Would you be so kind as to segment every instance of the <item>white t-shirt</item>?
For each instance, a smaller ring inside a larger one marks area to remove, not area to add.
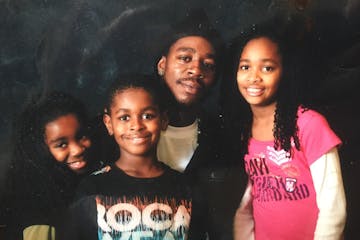
[[[183,172],[189,163],[194,152],[197,147],[198,129],[198,118],[194,123],[188,126],[182,127],[174,127],[169,125],[166,130],[161,132],[161,134],[157,149],[157,156],[160,161],[166,164],[171,167],[171,168],[180,172]]]

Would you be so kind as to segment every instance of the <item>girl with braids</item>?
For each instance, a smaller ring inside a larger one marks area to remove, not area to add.
[[[54,239],[58,232],[62,212],[71,201],[80,178],[98,167],[94,161],[90,161],[89,154],[91,142],[86,131],[87,118],[84,107],[79,101],[68,95],[58,92],[53,92],[34,101],[28,105],[19,117],[16,127],[15,142],[11,167],[9,171],[9,189],[13,190],[7,199],[11,204],[11,209],[7,231],[7,239]]]
[[[317,112],[299,104],[299,95],[296,80],[299,76],[296,54],[291,51],[291,40],[286,28],[265,26],[254,28],[248,33],[235,40],[230,49],[234,69],[232,73],[237,81],[234,85],[239,99],[236,105],[237,113],[232,112],[230,116],[235,120],[241,137],[245,168],[249,178],[249,195],[245,195],[235,218],[235,239],[244,239],[240,236],[244,228],[243,223],[246,209],[251,210],[254,224],[253,233],[248,239],[274,239],[278,240],[297,239],[301,240],[314,239],[341,239],[346,217],[346,203],[337,147],[342,143],[332,130],[324,117]]]

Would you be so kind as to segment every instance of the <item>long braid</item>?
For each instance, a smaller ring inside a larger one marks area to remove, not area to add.
[[[276,108],[274,118],[274,125],[273,134],[275,139],[274,144],[274,149],[283,149],[291,155],[293,154],[291,151],[293,142],[296,149],[300,151],[300,143],[298,135],[298,130],[297,121],[298,117],[297,114],[300,103],[300,96],[299,79],[301,76],[299,66],[295,63],[299,62],[297,58],[298,54],[292,51],[292,48],[288,48],[282,47],[281,52],[282,52],[283,72],[278,91]],[[277,45],[284,44],[284,43],[281,42]]]
[[[275,139],[274,142],[274,149],[283,149],[291,154],[291,149],[292,139],[294,143],[296,148],[296,149],[300,150],[300,144],[298,136],[297,118],[298,118],[297,114],[297,110],[298,106],[296,105],[291,106],[287,102],[284,107],[278,101],[275,113],[274,125],[273,134]]]

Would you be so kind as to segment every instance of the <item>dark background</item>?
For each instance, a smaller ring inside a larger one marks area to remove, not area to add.
[[[11,146],[12,121],[32,94],[37,91],[46,92],[53,89],[62,90],[73,94],[85,101],[92,115],[101,111],[102,96],[111,78],[118,72],[136,72],[153,73],[157,55],[166,31],[170,28],[172,23],[184,18],[191,8],[204,8],[213,24],[221,33],[225,41],[229,41],[242,30],[255,24],[266,21],[275,15],[280,14],[284,20],[299,19],[300,27],[310,36],[305,43],[298,47],[308,46],[304,49],[312,73],[304,82],[308,96],[322,108],[332,127],[343,140],[343,145],[340,151],[342,163],[344,183],[348,202],[348,220],[346,230],[346,239],[360,239],[360,232],[357,221],[359,214],[360,195],[358,188],[360,177],[359,141],[360,125],[359,101],[360,79],[360,0],[185,0],[181,1],[169,0],[8,0],[0,0],[0,104],[1,108],[0,125],[0,198],[5,191],[4,182]],[[206,106],[210,110],[214,110],[213,104],[217,99],[215,94]],[[299,43],[306,41],[300,36]]]

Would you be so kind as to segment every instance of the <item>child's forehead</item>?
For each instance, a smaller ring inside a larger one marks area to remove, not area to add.
[[[127,88],[116,92],[113,97],[113,102],[118,102],[118,104],[120,104],[128,102],[134,103],[147,102],[151,104],[157,105],[156,101],[152,93],[152,92],[140,87],[130,87],[132,88]]]
[[[66,112],[61,114],[60,114],[48,119],[45,123],[45,125],[51,124],[51,123],[60,121],[64,121],[75,122],[79,124],[80,122],[79,118],[77,114],[73,112]]]
[[[153,106],[161,112],[163,112],[164,108],[161,102],[162,97],[161,97],[159,92],[155,89],[151,87],[148,88],[140,86],[131,86],[119,89],[113,93],[110,107],[118,107],[126,105],[129,106],[136,107],[135,105],[143,105]]]
[[[148,90],[143,87],[137,86],[131,86],[120,89],[118,89],[115,91],[114,98],[115,96],[124,95],[134,94],[139,95],[148,95],[152,97],[152,93]]]

